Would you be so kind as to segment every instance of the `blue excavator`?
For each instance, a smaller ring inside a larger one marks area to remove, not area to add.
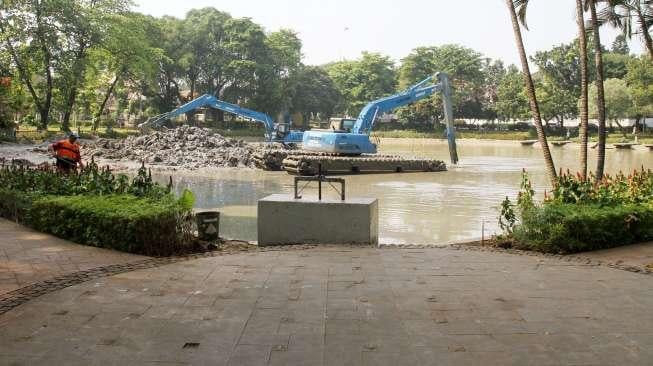
[[[378,117],[399,107],[407,105],[428,97],[437,92],[441,92],[444,108],[444,114],[447,127],[447,133],[450,145],[454,145],[451,151],[455,151],[455,139],[452,112],[451,96],[447,73],[438,73],[433,76],[430,76],[405,90],[399,93],[370,102],[363,108],[356,120],[348,119],[342,119],[338,121],[331,120],[331,129],[306,131],[303,136],[302,146],[303,150],[343,155],[375,154],[378,146],[370,140],[369,136]],[[455,164],[459,158],[452,155],[451,160]],[[438,82],[429,84],[434,78]]]
[[[447,73],[437,73],[399,93],[370,102],[362,110],[357,119],[331,119],[330,129],[316,129],[304,132],[301,151],[289,153],[282,163],[283,169],[292,174],[311,175],[321,172],[341,173],[380,172],[437,171],[446,170],[444,163],[438,160],[418,159],[408,159],[403,157],[382,155],[377,154],[377,145],[370,140],[370,134],[378,117],[399,107],[408,105],[428,97],[439,91],[442,95],[451,162],[455,165],[458,161],[456,148],[450,88]]]
[[[209,107],[220,110],[263,123],[265,128],[265,140],[269,142],[278,142],[286,144],[295,144],[302,143],[303,131],[291,130],[289,124],[285,123],[277,123],[268,115],[264,113],[244,108],[238,105],[219,100],[214,96],[209,94],[205,94],[171,111],[152,117],[145,122],[138,125],[140,130],[159,128],[169,123],[170,119],[202,107]]]

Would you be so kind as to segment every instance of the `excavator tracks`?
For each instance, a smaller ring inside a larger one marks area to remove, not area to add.
[[[409,158],[390,155],[366,154],[354,156],[343,156],[317,152],[297,150],[270,149],[257,151],[254,155],[254,160],[259,168],[266,170],[284,170],[290,174],[301,175],[317,175],[320,165],[324,173],[335,174],[368,173],[399,172],[434,172],[446,170],[446,164],[442,161],[433,159]]]

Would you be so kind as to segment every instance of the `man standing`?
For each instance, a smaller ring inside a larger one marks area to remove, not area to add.
[[[79,137],[77,133],[73,132],[69,134],[68,138],[59,141],[51,145],[48,150],[51,152],[56,159],[56,165],[59,171],[66,173],[76,169],[78,167],[83,168],[79,146],[76,142]]]

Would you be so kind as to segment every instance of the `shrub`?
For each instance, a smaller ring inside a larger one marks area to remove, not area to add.
[[[0,189],[0,217],[5,217],[5,218],[20,222],[24,221],[24,219],[36,195],[16,190],[6,189]]]
[[[7,166],[0,169],[0,216],[21,222],[40,230],[83,244],[149,255],[169,255],[183,251],[192,243],[192,210],[194,199],[191,191],[185,191],[178,200],[170,192],[170,186],[164,187],[152,182],[151,175],[143,166],[131,181],[127,176],[113,174],[107,169],[100,169],[92,162],[87,168],[78,173],[62,174],[47,168],[32,169],[24,167]]]
[[[514,228],[512,235],[517,242],[517,248],[546,252],[567,253],[596,250],[646,241],[653,240],[653,207],[649,204],[625,204],[608,207],[592,204],[586,205],[552,203],[541,206],[536,206],[526,210],[521,214],[521,223]]]
[[[171,195],[155,200],[151,198],[142,198],[131,195],[121,195],[95,196],[47,196],[34,201],[25,221],[37,230],[63,237],[78,243],[121,250],[121,251],[151,255],[170,255],[180,251],[188,243],[185,229],[181,226],[187,219],[188,206],[177,200]]]
[[[560,175],[551,194],[546,195],[543,202],[534,201],[534,191],[526,173],[522,177],[521,188],[515,205],[507,198],[502,202],[499,223],[504,232],[503,236],[511,241],[518,248],[547,252],[566,253],[601,249],[645,241],[653,240],[653,172],[642,169],[629,175],[619,174],[613,177],[605,176],[601,181],[592,176],[586,179],[566,173]]]

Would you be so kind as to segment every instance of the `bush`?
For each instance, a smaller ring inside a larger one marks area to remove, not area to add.
[[[171,186],[163,187],[151,181],[151,175],[143,166],[132,180],[123,175],[114,175],[107,169],[100,169],[92,162],[87,168],[78,173],[62,174],[47,168],[32,169],[24,167],[9,166],[0,169],[0,215],[26,224],[38,230],[50,233],[83,244],[149,255],[169,255],[188,250],[192,241],[192,210],[194,199],[191,191],[185,191],[178,201],[170,191]]]
[[[181,251],[187,242],[184,228],[179,226],[186,222],[187,208],[170,195],[157,200],[125,194],[121,195],[97,196],[47,196],[34,201],[25,221],[35,229],[68,239],[81,244],[110,248],[127,252],[151,255],[170,255]]]
[[[503,237],[509,239],[518,248],[545,252],[568,253],[608,248],[640,242],[653,240],[653,172],[642,170],[629,175],[619,174],[613,177],[607,176],[600,180],[591,175],[587,180],[570,174],[560,174],[552,191],[541,203],[534,200],[534,193],[527,175],[523,173],[521,187],[515,206],[507,197],[502,203],[499,224],[504,232]]]
[[[36,195],[16,190],[6,189],[0,189],[0,217],[2,217],[19,222],[23,221]]]
[[[560,253],[569,253],[596,250],[646,241],[653,240],[653,206],[649,204],[626,204],[609,207],[598,205],[585,205],[554,203],[531,208],[522,213],[520,225],[516,226],[512,234],[517,243],[518,248],[545,252]]]

